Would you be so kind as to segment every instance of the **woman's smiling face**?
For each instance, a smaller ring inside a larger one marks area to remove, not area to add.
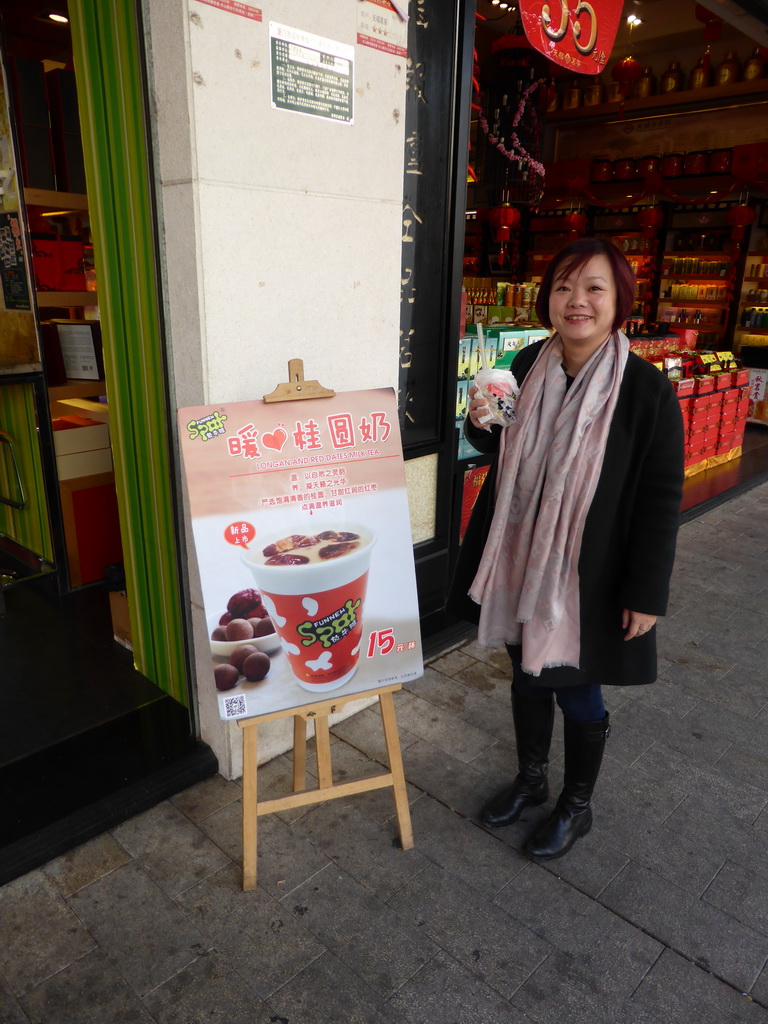
[[[557,331],[566,347],[571,347],[583,354],[592,354],[611,334],[616,313],[616,287],[610,263],[605,255],[597,255],[575,270],[556,273],[549,299],[549,313],[553,328]]]

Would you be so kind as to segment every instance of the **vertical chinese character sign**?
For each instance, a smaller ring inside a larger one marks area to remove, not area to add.
[[[341,393],[332,398],[279,403],[258,401],[180,409],[179,430],[211,652],[211,677],[200,684],[216,695],[222,719],[262,715],[418,678],[423,671],[414,565],[396,397],[391,389]]]

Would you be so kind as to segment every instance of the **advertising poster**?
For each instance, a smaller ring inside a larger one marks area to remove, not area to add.
[[[273,403],[258,401],[179,409],[180,438],[211,653],[210,691],[224,720],[258,716],[419,678],[423,667],[413,553],[396,399],[393,389],[341,393],[331,398]]]

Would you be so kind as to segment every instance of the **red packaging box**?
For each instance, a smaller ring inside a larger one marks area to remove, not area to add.
[[[730,387],[732,383],[732,371],[728,371],[713,375],[716,390],[721,390]]]
[[[740,369],[732,372],[732,384],[735,386],[749,385],[749,369]]]
[[[709,396],[703,395],[696,395],[691,400],[691,415],[694,416],[700,413],[706,412],[710,405]]]
[[[710,393],[714,390],[714,379],[710,376],[703,377],[699,377],[695,378],[695,393],[698,395],[702,395]]]
[[[82,241],[76,237],[63,236],[59,241],[59,281],[58,288],[63,291],[86,291],[86,282],[84,270],[84,246]]]
[[[727,454],[734,447],[738,447],[733,442],[731,437],[727,439],[718,442],[715,452],[716,455],[720,455]]]
[[[51,234],[32,233],[30,237],[31,241],[31,251],[36,290],[40,291],[59,290],[60,266],[58,236]]]
[[[746,417],[748,413],[749,400],[747,396],[740,399],[737,408],[737,417],[739,418]]]
[[[677,381],[675,385],[678,397],[689,396],[694,393],[695,385],[694,378],[690,376]],[[685,371],[685,360],[683,367]]]

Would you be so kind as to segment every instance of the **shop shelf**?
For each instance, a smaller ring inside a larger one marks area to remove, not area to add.
[[[696,90],[687,90],[641,98],[581,107],[553,112],[547,115],[546,123],[555,124],[587,120],[619,120],[643,112],[669,111],[689,107],[698,108],[721,105],[731,100],[768,93],[768,83],[763,79],[717,86]]]
[[[50,401],[59,401],[70,399],[88,398],[94,395],[100,395],[106,393],[106,384],[104,379],[98,380],[68,380],[65,384],[54,386],[48,388],[48,396]]]
[[[768,328],[747,327],[745,326],[737,325],[735,330],[741,331],[745,331],[749,333],[756,334],[768,334]]]
[[[682,272],[678,273],[674,272],[661,275],[661,280],[675,280],[679,279],[705,281],[715,281],[722,284],[722,277],[719,273],[701,274],[695,274]]]
[[[691,299],[686,300],[677,298],[673,299],[659,297],[659,304],[677,307],[681,308],[702,307],[727,308],[730,304],[726,301]],[[756,306],[760,303],[752,303]]]
[[[68,211],[87,211],[88,203],[86,194],[63,192],[32,188],[25,188],[24,193],[27,205],[45,207],[51,209],[59,209]]]
[[[729,256],[722,250],[716,251],[702,250],[690,250],[686,251],[666,250],[663,254],[663,258],[700,258],[705,257],[715,259],[719,259],[720,261],[729,262]]]
[[[98,304],[97,293],[92,291],[36,291],[38,306],[43,308],[60,307],[71,307],[94,306]]]

